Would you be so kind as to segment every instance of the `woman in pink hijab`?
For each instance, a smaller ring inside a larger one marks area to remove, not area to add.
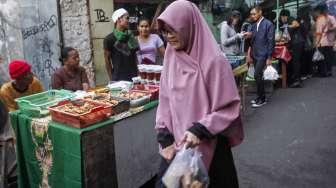
[[[158,21],[159,29],[165,37],[168,43],[166,52],[164,58],[164,68],[161,79],[159,102],[156,119],[156,124],[155,128],[158,134],[158,141],[160,144],[160,153],[163,158],[158,175],[160,180],[170,163],[176,152],[185,144],[189,147],[196,147],[202,154],[202,158],[209,171],[210,179],[210,187],[221,188],[234,187],[238,187],[238,181],[230,147],[240,144],[243,139],[243,132],[240,117],[240,100],[235,83],[231,67],[221,52],[211,32],[196,5],[186,0],[178,0],[170,4],[163,13],[159,16]],[[156,187],[164,187],[160,181],[158,181]]]

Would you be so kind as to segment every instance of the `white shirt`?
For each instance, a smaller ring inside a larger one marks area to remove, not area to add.
[[[258,29],[261,22],[264,18],[263,16],[258,22],[257,25],[257,31],[258,33]]]

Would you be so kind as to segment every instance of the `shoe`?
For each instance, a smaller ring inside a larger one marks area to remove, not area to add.
[[[301,81],[307,80],[308,78],[308,76],[302,76],[301,79]]]
[[[258,103],[259,99],[260,101],[259,97],[255,99],[250,101],[251,104],[255,104]]]
[[[252,105],[253,108],[257,108],[262,106],[268,103],[266,101],[265,99],[263,100],[259,100],[257,103],[253,104]]]
[[[302,87],[301,83],[297,81],[297,82],[292,83],[289,87],[292,88],[301,88]]]
[[[309,79],[313,77],[313,74],[308,74],[307,77]]]

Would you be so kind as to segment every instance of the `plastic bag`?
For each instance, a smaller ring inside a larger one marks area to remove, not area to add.
[[[250,65],[248,69],[247,76],[247,77],[255,79],[254,78],[254,76],[255,70],[253,65]]]
[[[317,49],[316,49],[313,55],[312,61],[315,62],[321,61],[325,59],[324,55]]]
[[[264,80],[277,80],[279,78],[279,74],[278,73],[274,67],[270,65],[268,65],[263,74]]]
[[[201,158],[201,154],[197,150],[193,149],[186,149],[185,146],[182,150],[177,153],[174,159],[170,165],[162,179],[162,183],[163,182],[167,188],[207,188],[209,185],[209,178],[207,170]]]

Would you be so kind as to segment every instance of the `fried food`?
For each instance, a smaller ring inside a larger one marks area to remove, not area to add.
[[[80,104],[76,104],[71,102],[64,105],[58,107],[58,111],[59,110],[73,114],[78,115],[84,114],[88,112],[95,107],[94,105],[87,102],[84,102]]]
[[[119,94],[118,93],[118,97],[125,98],[129,98],[130,100],[134,100],[139,99],[147,95],[145,94],[147,93],[137,92],[123,92]]]

